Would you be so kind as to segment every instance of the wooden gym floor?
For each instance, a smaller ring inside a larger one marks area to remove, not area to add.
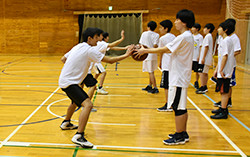
[[[0,157],[25,157],[29,156],[44,157],[50,156],[57,157],[62,157],[75,156],[79,157],[88,156],[112,157],[121,156],[127,157],[136,156],[167,156],[171,157],[184,156],[250,156],[250,105],[249,101],[250,85],[249,81],[250,75],[250,69],[246,66],[239,66],[236,71],[237,81],[237,86],[233,88],[233,106],[230,110],[230,117],[226,120],[213,120],[209,118],[214,102],[220,100],[220,95],[214,92],[215,84],[208,80],[209,93],[197,95],[192,84],[188,89],[188,102],[187,106],[189,115],[188,126],[188,132],[190,136],[190,141],[184,145],[172,146],[163,145],[162,140],[166,139],[169,133],[173,133],[175,129],[173,112],[157,112],[156,108],[161,107],[164,103],[164,92],[161,88],[159,94],[149,94],[141,90],[148,82],[148,74],[141,72],[141,62],[136,62],[129,58],[117,64],[107,65],[107,76],[105,82],[105,88],[109,93],[109,95],[96,95],[93,101],[97,112],[92,112],[86,130],[86,138],[95,145],[95,149],[85,149],[77,147],[70,141],[76,131],[62,131],[59,126],[63,119],[70,101],[64,93],[58,87],[58,78],[63,65],[60,61],[61,56],[23,56],[19,55],[3,56],[0,56],[0,118]],[[73,117],[73,123],[77,124],[79,112],[77,110]],[[159,85],[161,73],[158,69],[155,74]],[[212,75],[213,70],[210,68],[209,77]],[[195,82],[193,73],[191,83]]]

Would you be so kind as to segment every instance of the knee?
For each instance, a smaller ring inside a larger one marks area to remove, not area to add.
[[[90,99],[89,98],[85,100],[82,104],[83,107],[91,109],[93,108],[93,105]]]

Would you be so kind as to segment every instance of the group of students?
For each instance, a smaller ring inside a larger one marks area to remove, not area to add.
[[[221,86],[226,88],[223,81],[221,83],[221,78],[230,78],[230,86],[225,91],[221,91],[222,95],[221,99],[224,99],[224,93],[229,93],[226,107],[232,107],[232,102],[231,98],[232,94],[232,89],[231,87],[236,85],[235,73],[236,61],[235,56],[239,55],[241,50],[240,41],[237,35],[234,33],[236,21],[230,17],[223,23],[219,25],[215,49],[218,53],[218,65],[223,65],[221,70],[225,69],[227,73],[227,69],[232,69],[231,65],[233,65],[233,71],[226,76],[219,73],[217,68],[214,74],[211,79],[213,82],[217,83],[216,90],[218,92]],[[213,40],[212,33],[216,27],[211,23],[205,25],[203,30],[204,38],[199,32],[201,28],[201,24],[195,23],[190,30],[192,32],[194,40],[194,48],[192,60],[192,69],[195,73],[195,79],[194,86],[197,90],[196,91],[197,94],[204,94],[209,91],[207,87],[208,77],[208,72],[210,67],[213,63],[213,56],[215,53],[213,47]],[[173,25],[170,20],[165,20],[160,23],[159,30],[161,37],[155,32],[157,25],[154,21],[150,21],[147,26],[147,31],[143,32],[140,39],[139,43],[149,48],[163,47],[172,42],[176,37],[170,32]],[[173,77],[173,75],[169,75],[170,66],[171,60],[171,54],[167,53],[160,53],[160,62],[159,66],[162,72],[160,87],[165,89],[165,96],[166,102],[163,107],[157,108],[158,111],[173,111],[173,108],[168,108],[168,102],[169,76]],[[143,72],[149,72],[149,83],[146,87],[141,89],[149,92],[147,93],[157,93],[159,92],[157,88],[155,79],[154,72],[157,68],[157,55],[149,53],[145,61],[143,61]],[[222,41],[224,40],[223,35],[220,31],[224,26],[228,35],[233,42],[233,55],[225,54],[221,51],[229,51],[224,49],[225,45],[222,46]],[[227,119],[228,109],[226,109],[221,104],[223,100],[213,104],[217,107],[221,107],[217,110],[214,110],[211,112],[216,114],[210,117],[213,119]],[[224,63],[225,61],[221,59],[221,55],[226,56],[226,64]],[[222,109],[225,109],[227,112],[221,113]],[[200,78],[200,88],[198,82]]]
[[[186,106],[187,104],[187,89],[190,83],[191,79],[193,60],[200,63],[196,66],[203,69],[200,71],[205,71],[206,69],[206,56],[194,54],[195,50],[200,48],[201,43],[195,42],[202,39],[196,39],[197,32],[193,35],[190,30],[196,28],[198,32],[200,28],[195,23],[195,16],[191,10],[183,9],[176,14],[175,27],[181,34],[176,37],[170,33],[173,23],[169,20],[165,20],[160,23],[160,29],[161,37],[153,31],[158,27],[156,23],[152,21],[148,23],[148,31],[142,33],[139,43],[143,46],[136,52],[138,56],[148,53],[148,58],[143,61],[143,71],[149,72],[149,85],[142,89],[152,93],[158,93],[154,73],[157,67],[157,54],[160,54],[161,58],[160,66],[163,72],[162,73],[161,87],[165,89],[166,103],[162,108],[158,108],[158,110],[173,110],[175,114],[175,118],[176,132],[168,135],[169,139],[163,140],[163,144],[171,145],[184,144],[189,140],[189,136],[187,132],[187,125],[188,115]],[[97,47],[103,38],[102,33],[99,28],[87,28],[83,33],[83,42],[73,47],[64,58],[64,65],[59,78],[59,86],[67,95],[72,101],[68,108],[65,119],[60,126],[62,130],[77,129],[77,133],[73,137],[71,141],[83,147],[91,148],[95,146],[84,138],[84,131],[93,105],[91,101],[97,82],[90,72],[88,73],[91,62],[98,63],[102,62],[113,63],[124,59],[131,55],[134,50],[134,45],[126,46],[126,53],[120,56],[112,57],[108,57]],[[219,25],[218,32],[221,37],[218,48],[219,54],[218,65],[214,74],[217,79],[216,91],[220,91],[221,95],[221,106],[211,118],[217,118],[229,112],[225,109],[231,88],[229,86],[230,79],[233,72],[233,67],[231,63],[234,58],[233,42],[230,36],[233,32],[236,24],[227,20]],[[202,52],[208,50],[209,42],[214,26],[209,24],[204,27],[204,32],[207,32],[206,36],[201,47]],[[83,108],[80,113],[78,126],[71,123],[70,120],[77,106]],[[80,85],[84,84],[91,89],[86,93]],[[205,86],[202,82],[199,89]],[[201,62],[205,65],[200,66]],[[108,47],[106,42],[105,47]]]

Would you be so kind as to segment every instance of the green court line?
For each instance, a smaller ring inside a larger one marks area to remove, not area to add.
[[[76,155],[79,149],[78,145],[75,149],[73,156],[74,157],[76,157]]]
[[[78,147],[76,152],[76,148],[64,147],[54,147],[38,146],[27,146],[11,145],[5,145],[3,146],[10,147],[22,147],[33,148],[37,148],[56,149],[68,149],[75,150],[76,153],[74,153],[75,156],[78,150],[93,151],[101,151],[116,152],[120,152],[140,153],[161,154],[165,154],[182,155],[189,155],[206,156],[218,156],[235,157],[240,157],[240,155],[234,155],[218,154],[212,154],[196,153],[187,153],[171,152],[166,152],[160,151],[162,152],[151,151],[147,151],[131,150],[127,150],[111,149],[92,149],[80,148]],[[250,157],[249,155],[248,157]]]

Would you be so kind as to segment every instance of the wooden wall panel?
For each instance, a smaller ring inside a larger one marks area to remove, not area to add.
[[[143,28],[145,31],[147,22],[154,20],[158,23],[163,20],[168,19],[172,20],[174,22],[177,11],[184,8],[191,9],[195,14],[197,23],[198,21],[202,26],[211,21],[216,27],[225,19],[226,5],[226,0],[177,0],[171,1],[153,0],[155,1],[147,0],[127,0],[123,1],[109,0],[100,0],[96,1],[90,0],[38,0],[34,1],[30,0],[0,0],[0,53],[6,54],[17,53],[33,53],[42,54],[47,53],[52,54],[59,53],[61,54],[67,52],[72,46],[78,42],[78,37],[76,36],[78,29],[78,21],[77,16],[71,13],[76,10],[89,11],[107,11],[109,6],[113,6],[113,10],[149,10],[149,14],[144,14],[143,19]],[[179,33],[173,28],[174,35]],[[239,31],[243,37],[245,32]],[[243,62],[244,58],[241,59]],[[237,26],[237,28],[242,26]]]

